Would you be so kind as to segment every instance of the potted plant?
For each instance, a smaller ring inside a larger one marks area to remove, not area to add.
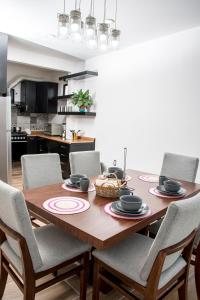
[[[89,92],[89,90],[83,91],[81,88],[80,90],[74,93],[72,97],[72,103],[75,105],[79,107],[79,111],[81,112],[85,112],[86,108],[89,112],[89,109],[93,103],[93,100]]]

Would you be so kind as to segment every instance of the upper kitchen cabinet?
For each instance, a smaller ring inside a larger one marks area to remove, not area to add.
[[[36,87],[36,112],[39,113],[57,113],[57,105],[58,87],[58,83],[50,82],[37,82]]]
[[[36,82],[34,81],[27,80],[23,80],[21,83],[21,102],[23,105],[26,112],[31,113],[35,113],[36,111]]]

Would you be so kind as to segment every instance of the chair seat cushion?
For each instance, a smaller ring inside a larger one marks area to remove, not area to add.
[[[98,259],[122,274],[135,281],[143,286],[147,286],[147,281],[144,281],[140,276],[141,270],[143,266],[147,256],[150,248],[154,240],[146,236],[138,234],[134,234],[115,246],[111,248],[104,250],[94,250],[93,255]],[[159,285],[159,288],[163,287],[171,278],[176,275],[176,273],[180,271],[186,264],[185,260],[181,256],[173,265],[173,266],[169,268],[161,274]]]
[[[42,227],[36,228],[34,231],[37,243],[42,260],[43,266],[35,271],[37,273],[43,271],[60,264],[61,263],[71,259],[91,249],[90,245],[77,239],[73,236],[57,227],[52,224],[49,224]],[[22,274],[22,269],[21,260],[14,252],[9,245],[6,240],[1,246],[1,248],[8,257],[12,262],[18,271]]]

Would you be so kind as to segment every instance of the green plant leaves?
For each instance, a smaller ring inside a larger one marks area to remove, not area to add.
[[[93,104],[93,100],[89,92],[89,90],[83,91],[81,88],[80,90],[74,93],[72,97],[72,103],[77,106],[80,107],[82,106],[87,107],[91,106]]]

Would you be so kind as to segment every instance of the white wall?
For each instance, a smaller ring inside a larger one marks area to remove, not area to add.
[[[85,66],[83,60],[78,59],[60,52],[38,45],[32,43],[27,41],[9,36],[8,51],[8,60],[14,62],[32,65],[49,69],[57,70],[61,70],[71,72],[77,72]]]
[[[200,140],[199,136],[200,120],[200,86],[199,82],[200,74],[200,27],[187,31],[175,34],[112,53],[100,56],[86,61],[86,69],[98,69],[99,77],[86,81],[86,86],[96,92],[97,110],[97,115],[95,119],[73,118],[68,118],[68,127],[72,126],[86,130],[87,135],[96,137],[96,148],[101,150],[103,160],[109,165],[116,158],[122,164],[123,150],[124,145],[128,147],[128,167],[151,172],[159,173],[164,152],[167,151],[200,157]],[[200,171],[196,180],[200,181]]]

